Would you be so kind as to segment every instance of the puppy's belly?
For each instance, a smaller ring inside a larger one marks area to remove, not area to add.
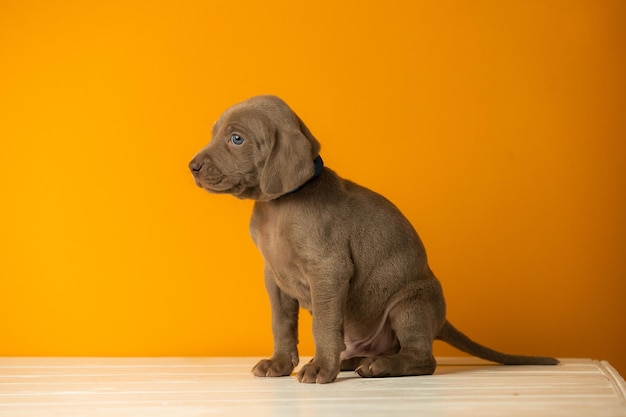
[[[387,353],[398,346],[398,341],[391,327],[386,315],[385,315],[375,328],[374,326],[370,332],[364,335],[357,335],[356,332],[351,332],[349,325],[345,326],[344,342],[347,348],[341,354],[341,360],[357,357],[369,357]]]

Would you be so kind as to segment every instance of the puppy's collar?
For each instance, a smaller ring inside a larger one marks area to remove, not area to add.
[[[308,180],[304,183],[293,190],[281,195],[278,198],[286,196],[297,192],[304,188],[307,185],[319,177],[323,169],[324,165],[322,158],[318,155],[314,160],[314,175]]]

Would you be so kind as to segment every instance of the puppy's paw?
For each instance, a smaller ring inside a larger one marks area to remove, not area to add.
[[[327,366],[313,359],[310,363],[304,365],[298,373],[297,378],[299,382],[306,383],[317,383],[322,384],[334,382],[340,370],[340,366]]]
[[[362,361],[355,371],[358,374],[363,377],[388,377],[403,376],[430,375],[434,372],[436,365],[434,358],[421,360],[409,355],[396,354],[391,356],[380,356],[367,358]]]
[[[389,362],[386,358],[380,357],[371,357],[363,360],[360,364],[355,370],[356,373],[362,377],[383,377],[392,375]]]
[[[293,359],[273,357],[273,358],[261,360],[253,367],[252,372],[256,377],[274,377],[289,376],[299,361],[297,359]]]

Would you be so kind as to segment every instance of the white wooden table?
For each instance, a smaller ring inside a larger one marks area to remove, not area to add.
[[[325,416],[521,416],[545,417],[550,416],[626,416],[626,385],[623,378],[607,363],[585,359],[564,359],[561,365],[553,367],[532,366],[520,367],[489,365],[474,358],[439,358],[439,365],[434,376],[375,379],[363,379],[350,372],[341,373],[336,383],[325,385],[299,384],[294,377],[268,379],[252,377],[250,370],[259,358],[6,358],[0,358],[0,417],[41,416],[129,416],[172,417],[219,416]]]

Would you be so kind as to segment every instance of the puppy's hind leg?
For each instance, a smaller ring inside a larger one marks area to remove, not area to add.
[[[418,291],[415,295],[404,298],[394,307],[389,316],[391,326],[400,344],[400,349],[397,353],[385,354],[364,359],[356,370],[361,377],[388,377],[418,375],[430,375],[435,371],[436,362],[432,353],[432,347],[433,341],[445,317],[445,308],[443,304],[435,303],[424,292],[428,293],[431,291]]]

